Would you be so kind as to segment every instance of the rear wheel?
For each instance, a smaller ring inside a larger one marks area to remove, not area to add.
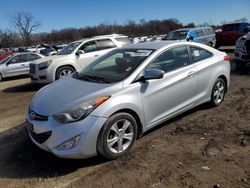
[[[112,116],[107,120],[102,129],[98,137],[97,146],[98,153],[99,153],[103,156],[108,159],[115,159],[120,157],[128,153],[132,146],[137,136],[137,124],[134,118],[130,114],[124,113],[117,113]]]
[[[207,45],[211,47],[213,47],[213,43],[211,42],[210,41]]]
[[[220,47],[220,44],[216,42],[215,46],[213,47],[217,49]]]
[[[225,94],[226,90],[226,85],[223,79],[219,78],[218,78],[214,84],[213,89],[211,95],[211,105],[215,107],[220,105],[224,99]]]
[[[75,69],[69,66],[65,66],[58,68],[58,70],[56,72],[56,80],[62,78],[62,77],[71,75],[74,71],[75,73]]]

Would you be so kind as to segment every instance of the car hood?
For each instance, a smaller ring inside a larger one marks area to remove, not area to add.
[[[67,55],[57,55],[49,56],[36,60],[31,63],[34,64],[39,64],[39,63],[51,60],[53,61],[51,62],[56,61],[60,61],[65,60],[65,57],[70,55],[71,54]]]
[[[84,102],[103,96],[110,96],[114,93],[119,90],[123,88],[123,83],[110,84],[96,83],[79,80],[75,79],[71,77],[66,77],[46,86],[37,92],[33,98],[30,105],[30,109],[37,113],[41,115],[47,116],[51,116],[57,113],[59,113],[72,108]]]

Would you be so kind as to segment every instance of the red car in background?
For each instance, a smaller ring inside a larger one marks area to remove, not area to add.
[[[227,45],[235,45],[237,39],[242,36],[248,33],[249,30],[250,32],[250,23],[234,23],[230,24],[226,24],[222,26],[221,31],[216,32],[216,47]]]
[[[0,61],[5,58],[14,53],[13,52],[13,51],[6,49],[2,51],[0,51]]]

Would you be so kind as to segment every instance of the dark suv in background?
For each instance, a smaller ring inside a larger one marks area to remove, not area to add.
[[[237,66],[240,68],[241,67],[246,67],[244,66],[250,67],[250,32],[248,32],[248,34],[241,37],[236,41],[236,45],[234,53],[235,58]]]
[[[237,39],[246,34],[250,31],[250,24],[248,23],[233,23],[231,24],[226,24],[222,26],[221,31],[216,32],[216,47],[218,48],[219,46],[228,45],[235,45]]]

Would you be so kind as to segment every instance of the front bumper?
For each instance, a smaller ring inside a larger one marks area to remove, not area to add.
[[[240,50],[236,49],[234,53],[235,59],[237,60],[249,62],[250,60],[250,53],[247,53]]]
[[[30,65],[30,70],[29,75],[31,79],[32,82],[34,83],[38,83],[43,84],[50,83],[54,81],[53,77],[54,76],[50,74],[51,70],[50,72],[49,68],[41,70],[39,70],[37,65],[33,64]]]
[[[32,120],[27,116],[27,124],[29,135],[31,139],[36,145],[44,150],[48,151],[59,157],[64,158],[86,158],[97,155],[96,145],[97,143],[98,135],[101,129],[107,118],[98,117],[94,116],[87,116],[84,120],[72,123],[66,124],[60,124],[51,117],[48,118],[48,121],[42,121]],[[58,150],[57,147],[76,136],[80,136],[80,140],[76,146],[70,149]]]

